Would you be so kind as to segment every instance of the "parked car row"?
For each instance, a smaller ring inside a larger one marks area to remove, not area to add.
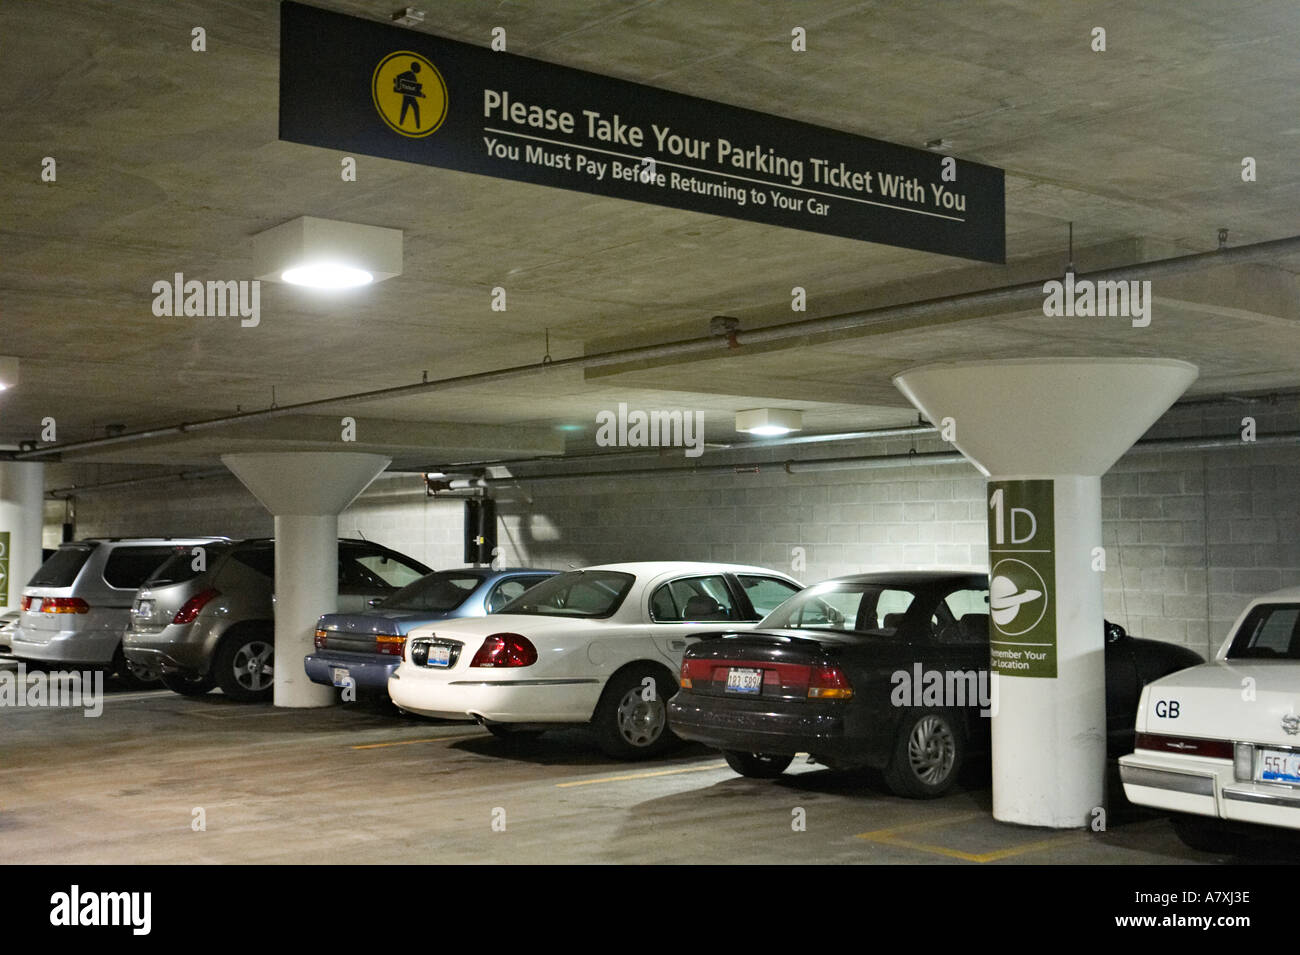
[[[970,759],[988,753],[989,727],[977,700],[901,705],[893,690],[899,672],[986,673],[989,659],[989,584],[987,574],[920,571],[855,575],[805,587],[788,575],[758,566],[697,562],[626,562],[563,571],[535,568],[431,570],[418,561],[371,541],[339,541],[338,611],[321,616],[304,670],[318,684],[389,696],[403,710],[427,717],[474,720],[499,737],[519,740],[560,727],[589,726],[603,751],[623,760],[648,757],[684,738],[718,749],[735,772],[757,778],[778,777],[800,752],[833,769],[876,768],[896,794],[927,799],[947,792]],[[1107,740],[1130,802],[1170,810],[1179,836],[1197,848],[1223,848],[1226,822],[1300,828],[1300,587],[1260,597],[1245,610],[1210,664],[1185,647],[1130,637],[1118,624],[1105,623]],[[3,628],[16,658],[35,662],[112,669],[137,686],[158,681],[183,696],[220,691],[239,701],[269,700],[274,677],[274,540],[186,539],[93,540],[64,544],[48,558],[23,592],[20,615]]]

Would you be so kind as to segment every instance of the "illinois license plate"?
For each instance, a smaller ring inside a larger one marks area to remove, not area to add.
[[[450,663],[451,648],[447,646],[433,644],[429,646],[428,657],[428,666],[447,667]]]
[[[730,668],[726,685],[726,692],[753,694],[760,693],[762,681],[762,670],[749,668]]]
[[[1259,781],[1278,782],[1296,784],[1300,784],[1300,753],[1266,749],[1260,749],[1258,762],[1257,777]]]
[[[332,668],[332,682],[337,687],[345,687],[350,678],[350,673],[348,669],[344,668]]]

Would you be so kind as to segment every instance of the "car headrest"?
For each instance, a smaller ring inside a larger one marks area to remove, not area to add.
[[[684,611],[685,620],[691,621],[724,619],[729,619],[728,615],[717,601],[706,595],[693,595],[687,602]]]

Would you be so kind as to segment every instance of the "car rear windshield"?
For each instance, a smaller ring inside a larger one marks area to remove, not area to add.
[[[27,585],[34,587],[64,588],[72,586],[96,545],[90,544],[66,544],[60,546],[41,566]]]
[[[455,609],[465,602],[482,581],[482,577],[454,572],[437,572],[428,575],[400,589],[379,604],[379,608],[389,610],[448,612]]]
[[[268,543],[238,548],[233,551],[231,558],[270,579],[274,579],[275,571],[275,552],[273,544]]]
[[[1250,612],[1237,632],[1226,656],[1230,659],[1277,659],[1300,660],[1300,603],[1284,604],[1264,604],[1256,607]]]
[[[144,582],[172,553],[173,548],[169,545],[161,546],[121,546],[114,548],[106,560],[103,573],[105,581],[113,588],[134,590],[139,588]]]
[[[500,609],[499,613],[588,618],[606,618],[616,612],[635,581],[634,575],[620,572],[594,571],[572,571],[547,579]]]
[[[889,637],[895,635],[915,597],[913,591],[894,585],[845,581],[829,583],[809,588],[789,599],[760,622],[759,629],[808,629]]]
[[[172,548],[171,555],[146,579],[145,586],[164,586],[188,582],[205,572],[214,562],[220,551],[209,545],[182,545]]]

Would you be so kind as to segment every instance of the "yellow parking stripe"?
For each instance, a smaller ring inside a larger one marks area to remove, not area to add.
[[[360,750],[407,745],[422,743],[437,742],[473,738],[488,735],[483,733],[464,733],[448,736],[416,739],[352,745],[350,749]]]
[[[984,812],[972,812],[857,834],[857,838],[897,847],[978,863],[986,863],[1044,850],[1087,838],[1087,833],[1075,831],[1062,835],[1008,847],[984,853],[972,853],[935,844],[915,841],[900,837],[901,833],[928,828],[935,828],[977,818],[989,818]]]
[[[572,781],[555,784],[557,788],[564,788],[649,778],[718,769],[728,765],[724,762],[720,762],[699,766],[638,773],[592,779]]]

